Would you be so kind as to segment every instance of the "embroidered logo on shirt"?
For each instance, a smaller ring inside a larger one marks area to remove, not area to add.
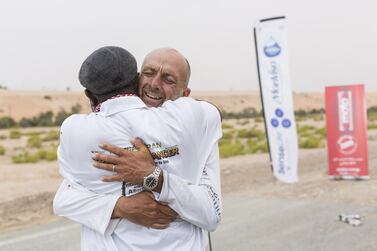
[[[147,144],[147,147],[150,149],[152,157],[156,160],[159,160],[169,158],[179,154],[179,149],[177,145],[169,147],[163,147],[161,143],[154,143],[150,144]],[[124,149],[131,151],[136,151],[136,148],[132,146],[130,147],[125,147]]]

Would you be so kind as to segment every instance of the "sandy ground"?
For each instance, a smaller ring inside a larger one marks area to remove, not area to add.
[[[22,91],[0,90],[0,116],[10,116],[17,120],[23,117],[30,118],[39,114],[50,110],[56,113],[61,110],[70,111],[73,105],[80,104],[82,108],[82,112],[89,112],[89,104],[83,92],[73,91],[66,92],[46,91]],[[261,108],[261,102],[258,91],[193,91],[191,95],[192,97],[209,101],[215,104],[221,109],[231,112],[239,112],[246,108],[252,107],[259,111]],[[295,109],[302,109],[306,110],[315,108],[318,109],[324,106],[324,93],[294,93],[293,97]],[[367,107],[373,106],[377,106],[377,92],[368,92],[366,100]]]
[[[222,191],[224,195],[243,195],[268,198],[288,198],[336,203],[348,203],[362,205],[377,205],[377,181],[375,177],[377,170],[377,141],[369,141],[369,148],[370,180],[364,181],[338,181],[330,180],[327,176],[327,168],[326,149],[300,150],[299,171],[300,181],[295,184],[284,184],[275,180],[271,174],[268,154],[249,155],[224,159],[221,160]],[[55,220],[59,218],[52,215],[52,209],[51,205],[53,196],[61,181],[56,162],[43,162],[36,164],[13,164],[1,162],[0,167],[0,230],[5,231]]]

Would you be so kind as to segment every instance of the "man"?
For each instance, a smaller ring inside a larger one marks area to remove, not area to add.
[[[111,245],[110,251],[111,249],[119,246],[126,249],[129,248],[134,249],[138,248],[143,249],[160,249],[155,246],[151,246],[151,242],[156,242],[161,243],[163,248],[167,248],[167,250],[173,250],[179,248],[185,247],[189,249],[194,248],[195,250],[199,250],[203,248],[203,238],[196,227],[187,223],[190,222],[198,226],[202,225],[209,230],[214,226],[205,226],[207,222],[203,222],[203,215],[208,215],[208,211],[215,210],[215,215],[219,213],[218,209],[214,208],[210,201],[212,208],[205,210],[203,210],[203,197],[214,196],[213,187],[215,187],[215,192],[218,187],[207,184],[198,185],[200,180],[202,181],[208,179],[207,177],[202,180],[200,176],[203,172],[208,176],[207,170],[199,169],[200,172],[193,170],[200,166],[204,166],[207,160],[217,159],[215,155],[214,158],[210,157],[212,152],[207,149],[213,149],[217,147],[217,140],[219,136],[219,131],[218,114],[213,118],[213,111],[208,114],[206,110],[201,108],[202,102],[199,106],[194,102],[193,104],[186,100],[182,101],[178,100],[173,105],[170,101],[168,105],[164,105],[162,111],[153,110],[148,112],[152,113],[152,117],[164,127],[170,131],[166,133],[162,133],[162,131],[149,127],[147,131],[142,125],[138,124],[142,128],[134,127],[134,132],[149,136],[150,138],[157,137],[155,133],[161,133],[166,137],[172,136],[173,140],[183,142],[187,140],[184,145],[184,150],[176,151],[179,155],[167,156],[173,158],[162,158],[163,160],[160,165],[164,170],[160,182],[155,191],[162,189],[159,198],[162,201],[167,203],[178,212],[179,216],[189,222],[179,221],[175,221],[172,226],[163,231],[167,231],[164,238],[161,237],[161,232],[154,232],[157,230],[142,228],[125,220],[121,220],[113,233],[111,230],[106,233],[109,235],[102,236],[98,232],[91,230],[96,228],[96,224],[93,224],[83,221],[84,226],[89,226],[91,229],[83,228],[83,239],[88,236],[94,236],[97,241],[96,243],[102,243],[106,249]],[[142,70],[141,83],[145,83],[144,85],[140,85],[141,92],[145,99],[152,104],[155,104],[163,101],[166,97],[165,93],[169,93],[170,90],[174,90],[174,88],[168,89],[164,92],[159,91],[157,84],[162,84],[153,81],[160,80],[165,81],[167,85],[173,86],[177,84],[174,74],[169,74],[174,64],[166,64],[161,55],[161,51],[157,51],[148,55],[152,58],[144,62]],[[100,187],[94,179],[88,181],[87,176],[95,176],[99,174],[103,175],[107,173],[96,172],[92,170],[94,175],[86,173],[89,169],[85,171],[80,169],[80,172],[76,173],[70,177],[67,173],[62,172],[64,177],[68,180],[74,180],[73,184],[75,186],[79,183],[89,189],[93,196],[97,201],[102,198],[112,196],[113,201],[120,196],[113,192],[109,196],[109,192],[115,183],[102,183]],[[79,125],[74,123],[77,121],[72,122],[72,120],[82,120],[79,118],[73,118],[62,125],[62,144],[59,153],[62,153],[62,160],[59,155],[61,164],[64,166],[64,161],[70,162],[70,159],[64,159],[64,155],[71,156],[77,154],[77,153],[64,146],[68,142],[72,143],[72,140],[67,141],[64,135],[64,131],[70,128],[74,128]],[[106,100],[101,106],[101,110],[97,115],[105,114],[105,117],[116,117],[118,113],[115,115],[111,113],[112,106],[118,102],[111,100]],[[197,125],[193,124],[193,131],[190,131],[187,127],[194,122],[202,125],[206,129],[207,135],[210,130],[214,130],[218,134],[214,137],[209,137],[205,134],[201,135],[199,130],[197,130]],[[201,151],[196,151],[193,158],[187,159],[187,170],[183,168],[183,164],[179,164],[178,157],[179,157],[183,160],[186,158],[185,154],[190,155],[186,147],[191,145],[193,150],[193,151],[201,149]],[[131,181],[140,185],[144,177],[137,176],[133,177],[129,174],[126,178]],[[59,211],[59,206],[58,204],[64,202],[64,197],[56,195],[58,198],[54,203],[55,211]],[[114,142],[119,141],[115,144],[122,145],[127,144],[124,139],[116,139],[109,136],[106,140],[114,140]],[[79,209],[87,204],[98,205],[91,200],[92,199],[87,197],[87,202],[80,205],[77,201],[78,206],[76,207]],[[205,146],[199,141],[195,143],[195,138],[198,138],[199,134],[201,137],[201,141],[206,141],[207,138],[212,140],[207,141],[207,146]],[[160,141],[164,142],[161,140],[152,144],[157,150],[163,146]],[[148,62],[153,62],[154,59],[157,63],[158,68],[148,67]],[[134,108],[144,116],[148,113],[141,107]],[[209,121],[212,119],[218,120],[212,128],[211,123],[203,124],[203,122]],[[132,194],[133,190],[139,188],[137,186],[133,187],[129,186],[128,195]],[[187,116],[183,116],[181,111],[177,111],[177,107],[183,109]],[[131,112],[124,111],[117,105],[120,114]],[[62,186],[60,190],[70,191],[66,186]],[[143,235],[142,240],[137,241],[139,234]],[[173,50],[169,50],[167,51],[174,54],[178,53]],[[79,140],[81,137],[72,137],[74,135],[70,135],[70,137]],[[157,151],[158,154],[165,153],[167,151]],[[217,204],[219,198],[212,198]],[[125,198],[133,198],[131,197],[121,197],[118,202]],[[97,101],[91,97],[95,106]],[[145,172],[141,176],[148,174],[145,170],[140,172]],[[114,206],[114,203],[106,207],[110,208]],[[186,238],[179,242],[177,238],[183,239],[182,237]],[[162,113],[166,118],[160,119],[164,116],[159,117]],[[177,96],[181,95],[185,92],[181,92],[177,94]],[[183,129],[179,131],[179,126],[183,126]],[[126,120],[131,124],[136,122]],[[161,228],[167,227],[162,223]],[[83,248],[86,244],[84,240],[83,240]],[[94,119],[96,121],[95,117],[91,116],[90,119]],[[84,134],[85,137],[85,132],[80,132],[80,135]],[[101,211],[105,209],[96,207]],[[203,211],[198,212],[197,212],[198,208]],[[99,194],[104,197],[98,198]],[[85,123],[84,119],[80,124]],[[85,143],[81,138],[80,142]],[[118,99],[128,99],[124,97]],[[96,133],[106,133],[101,131]],[[180,135],[183,131],[185,135]],[[173,155],[175,151],[169,153]],[[124,240],[124,239],[126,235],[128,239]],[[145,139],[143,135],[144,140],[148,140],[148,137]],[[190,106],[184,103],[190,103]],[[150,169],[148,172],[152,171],[151,166]],[[107,225],[106,230],[110,228]],[[210,110],[213,108],[206,107]],[[101,123],[105,123],[101,119]],[[182,136],[182,140],[178,138]],[[180,148],[172,148],[176,150]],[[76,161],[76,165],[80,164]],[[74,169],[70,165],[69,168]],[[199,118],[201,114],[203,117]],[[189,123],[184,123],[182,122],[191,122]],[[154,123],[153,126],[158,125]],[[188,163],[193,162],[195,163],[188,164]],[[129,242],[136,242],[134,244]],[[174,160],[175,157],[178,161]],[[62,169],[68,169],[63,167]],[[89,209],[93,211],[93,208]],[[102,113],[102,108],[104,109]],[[113,170],[115,169],[113,165]],[[107,193],[107,195],[102,194]],[[55,202],[60,201],[59,203]]]

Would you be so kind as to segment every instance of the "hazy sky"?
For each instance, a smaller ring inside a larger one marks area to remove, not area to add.
[[[0,85],[6,85],[10,89],[34,89],[63,90],[68,86],[74,89],[81,90],[77,77],[79,68],[84,59],[97,48],[107,45],[116,45],[126,48],[136,56],[140,66],[145,55],[153,49],[160,47],[174,47],[181,51],[190,61],[192,68],[191,88],[195,90],[258,90],[254,43],[252,29],[254,24],[258,19],[284,15],[287,17],[291,75],[294,92],[323,91],[325,85],[360,83],[365,83],[368,91],[377,91],[377,0],[318,0],[314,1],[296,0],[244,0],[207,0],[157,0],[106,0],[59,0],[7,1],[1,0],[0,13]]]

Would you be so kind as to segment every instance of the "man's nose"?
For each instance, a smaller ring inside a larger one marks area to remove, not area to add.
[[[155,88],[159,88],[161,85],[161,79],[160,74],[156,74],[151,81],[151,87]]]

